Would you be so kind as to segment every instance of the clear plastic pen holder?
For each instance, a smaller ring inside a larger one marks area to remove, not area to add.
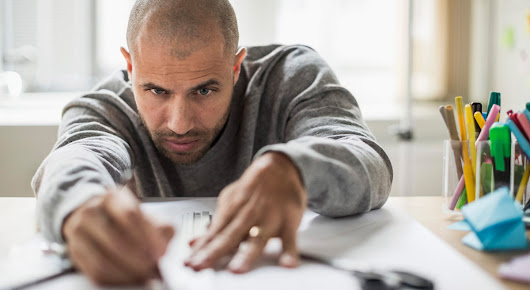
[[[530,174],[530,163],[527,157],[523,152],[517,141],[512,142],[511,150],[510,187],[510,192],[513,198],[524,205],[530,198],[530,194],[528,194],[528,190]]]
[[[511,197],[515,198],[519,191],[522,202],[528,198],[527,192],[528,180],[530,173],[529,163],[517,142],[512,142],[510,146],[510,157],[504,161],[504,170],[499,166],[498,161],[492,152],[492,141],[488,140],[486,141],[477,142],[476,146],[477,158],[475,180],[475,199],[480,198],[497,189],[503,186],[509,187]],[[525,178],[523,178],[528,167]]]
[[[488,140],[477,142],[475,147],[476,153],[476,164],[473,176],[475,187],[474,195],[470,197],[466,189],[464,195],[465,182],[458,187],[460,180],[465,180],[464,175],[463,149],[467,150],[467,154],[471,164],[471,152],[467,141],[462,141],[444,140],[443,147],[443,188],[442,192],[443,202],[443,209],[447,212],[456,212],[470,200],[476,200],[484,196],[502,186],[507,186],[512,197],[524,205],[530,198],[529,185],[530,187],[530,163],[517,142],[512,142],[510,150],[510,158],[503,160],[504,164],[504,170],[500,170],[499,165],[492,154],[492,142]]]
[[[452,204],[454,197],[455,192],[460,179],[463,175],[462,148],[467,148],[468,142],[464,141],[444,140],[443,143],[443,179],[442,186],[443,184],[442,193],[442,208],[444,212],[458,212],[453,206],[449,206]]]
[[[477,158],[475,179],[476,183],[475,192],[475,196],[477,199],[482,197],[487,194],[495,190],[495,182],[494,165],[491,150],[492,150],[491,141],[487,140],[488,141],[483,141],[477,142],[476,146]],[[508,171],[510,170],[508,164],[506,164],[505,170]],[[508,184],[509,180],[506,180],[506,184]]]

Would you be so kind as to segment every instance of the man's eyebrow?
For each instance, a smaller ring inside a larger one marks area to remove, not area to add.
[[[140,84],[142,85],[139,85],[145,89],[152,89],[161,90],[171,95],[172,91],[168,89],[166,89],[151,82],[147,82],[149,83]]]
[[[213,85],[222,86],[219,81],[218,81],[215,79],[210,79],[193,87],[188,90],[191,92],[196,91],[209,86]]]

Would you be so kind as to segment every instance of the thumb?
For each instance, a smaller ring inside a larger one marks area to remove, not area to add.
[[[155,240],[156,246],[155,254],[157,259],[164,255],[170,242],[173,237],[175,233],[175,230],[173,226],[169,224],[159,224],[155,225],[155,231],[154,233],[156,236]]]
[[[162,237],[162,238],[166,245],[169,243],[175,234],[175,230],[173,226],[168,224],[158,225],[158,230]]]
[[[282,244],[283,250],[279,258],[279,264],[284,267],[291,268],[298,266],[299,262],[299,258],[296,241],[297,237],[297,233],[296,229],[294,230],[287,228],[284,232],[282,236]]]

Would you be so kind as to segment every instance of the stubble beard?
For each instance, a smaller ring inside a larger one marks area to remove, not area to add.
[[[144,126],[147,130],[155,146],[159,152],[174,163],[182,165],[190,165],[199,161],[209,150],[215,142],[217,142],[227,122],[230,110],[230,105],[222,118],[215,126],[212,130],[203,130],[193,129],[183,135],[178,134],[168,129],[164,130],[152,130],[148,127],[142,114],[138,112],[141,120]],[[176,152],[164,147],[165,139],[176,139],[189,138],[198,139],[201,147],[191,152]]]

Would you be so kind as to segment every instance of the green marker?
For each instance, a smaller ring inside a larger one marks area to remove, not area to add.
[[[508,125],[498,122],[496,122],[491,126],[490,130],[491,150],[491,154],[493,158],[494,170],[495,190],[503,186],[508,186],[510,178],[510,166],[511,144],[511,135]]]
[[[498,92],[492,92],[494,91],[490,92],[490,93],[487,110],[486,112],[489,113],[493,104],[497,104],[497,105],[501,106],[501,94]]]
[[[466,204],[467,204],[467,195],[465,187],[457,203],[456,208],[459,209]]]

